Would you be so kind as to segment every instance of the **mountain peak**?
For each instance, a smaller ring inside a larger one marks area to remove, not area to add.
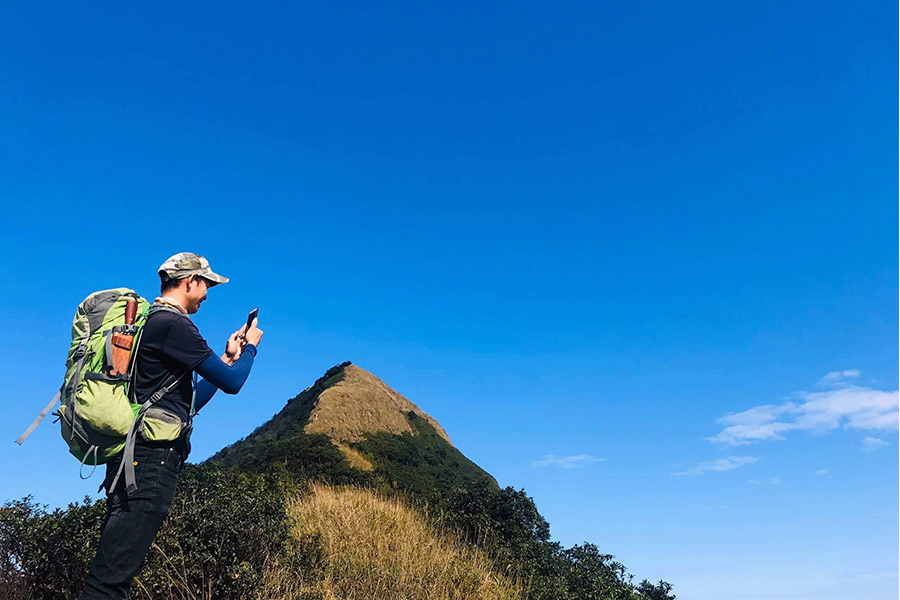
[[[415,436],[420,432],[411,424],[417,416],[434,428],[436,434],[452,446],[448,435],[436,420],[370,372],[346,361],[329,369],[309,387],[288,402],[278,413],[243,440],[252,443],[263,443],[284,439],[299,433],[324,434],[341,448],[364,441],[367,435],[382,433],[401,435],[405,433]]]
[[[377,479],[416,493],[429,494],[437,490],[450,490],[479,480],[496,489],[497,481],[453,446],[447,434],[437,421],[373,374],[349,362],[344,362],[329,369],[309,387],[288,402],[279,412],[244,439],[224,448],[208,461],[251,469],[264,469],[276,463],[307,478],[311,472],[328,471],[338,479],[353,479],[353,473],[368,472]]]
[[[449,437],[438,422],[412,402],[391,388],[378,377],[348,361],[330,369],[313,387],[321,382],[324,389],[318,393],[304,428],[305,433],[324,433],[337,443],[363,442],[367,433],[384,432],[400,435],[404,433],[416,434],[409,420],[410,413],[414,413],[428,422],[443,439],[452,445]]]

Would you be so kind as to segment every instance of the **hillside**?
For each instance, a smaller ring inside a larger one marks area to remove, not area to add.
[[[387,496],[398,493],[411,505],[425,512],[431,525],[449,531],[493,562],[504,576],[526,583],[522,597],[531,600],[587,600],[613,598],[629,600],[675,600],[667,582],[634,584],[625,567],[590,543],[566,549],[551,540],[549,526],[525,491],[499,487],[495,479],[461,453],[435,419],[372,374],[348,362],[333,367],[299,395],[291,399],[281,411],[242,440],[227,447],[208,460],[207,465],[247,473],[285,473],[299,481],[315,481],[372,488]],[[339,542],[324,536],[319,540],[337,556],[363,550],[348,539]],[[373,551],[356,568],[379,571],[386,568],[385,557]],[[336,590],[353,583],[357,578],[332,582]],[[333,566],[337,572],[347,572],[343,567]],[[471,598],[490,598],[477,594]]]
[[[387,600],[674,600],[669,583],[633,582],[625,567],[590,543],[566,548],[551,540],[549,526],[525,491],[499,487],[495,479],[463,455],[435,419],[372,374],[348,362],[335,366],[244,439],[230,445],[200,465],[188,465],[181,476],[172,509],[136,579],[133,597],[142,599]],[[0,598],[15,600],[77,599],[99,537],[104,502],[89,500],[50,512],[27,498],[0,506]]]
[[[484,482],[496,487],[496,481],[453,446],[448,435],[436,420],[374,375],[347,361],[330,369],[311,386],[289,401],[282,410],[244,439],[225,448],[209,459],[208,463],[254,471],[279,462],[290,471],[300,470],[305,477],[310,475],[317,462],[329,463],[339,483],[373,481],[422,495],[445,494],[454,488]],[[346,462],[341,468],[331,463],[341,462],[333,450],[338,451]]]

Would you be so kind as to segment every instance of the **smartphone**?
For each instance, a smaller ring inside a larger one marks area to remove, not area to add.
[[[248,315],[247,324],[247,330],[249,330],[252,325],[254,320],[258,317],[259,307],[256,307],[250,311]]]

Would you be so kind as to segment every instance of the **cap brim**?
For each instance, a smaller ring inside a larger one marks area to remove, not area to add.
[[[201,275],[203,277],[214,285],[229,283],[229,278],[219,275],[211,271],[208,272]]]

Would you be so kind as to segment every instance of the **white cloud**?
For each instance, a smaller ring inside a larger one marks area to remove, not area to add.
[[[878,390],[850,385],[843,385],[834,389],[818,392],[800,392],[795,395],[798,401],[789,401],[779,405],[763,405],[719,418],[717,422],[725,427],[716,435],[707,439],[712,442],[733,446],[768,440],[782,440],[788,431],[805,431],[823,434],[835,430],[842,426],[847,429],[893,431],[898,429],[900,398],[897,391]],[[858,369],[830,373],[821,381],[830,380],[833,385],[847,377],[860,375]]]
[[[531,463],[532,466],[539,467],[551,467],[563,469],[567,469],[578,468],[590,463],[603,462],[604,458],[598,458],[588,455],[558,456],[551,454],[544,456],[541,460]]]
[[[820,476],[825,475],[829,472],[825,469],[816,469],[818,470],[814,470],[814,474]]]
[[[862,451],[867,452],[871,452],[880,448],[890,445],[889,443],[879,438],[871,437],[865,437],[862,442]]]
[[[780,485],[782,481],[778,478],[772,477],[767,479],[761,480],[752,479],[747,481],[747,483],[757,485],[763,484],[768,485]]]
[[[835,371],[830,372],[823,377],[818,383],[819,386],[834,386],[843,385],[846,379],[857,378],[861,375],[861,371],[858,369],[849,369],[851,370]]]
[[[675,473],[671,474],[676,476],[689,475],[701,475],[707,472],[716,472],[732,470],[745,465],[757,462],[760,458],[751,456],[729,456],[729,457],[703,462],[685,471]]]

